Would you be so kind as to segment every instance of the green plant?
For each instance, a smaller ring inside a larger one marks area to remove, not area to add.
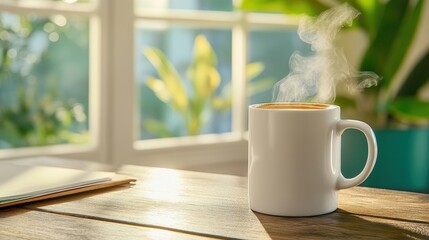
[[[372,71],[383,77],[378,85],[364,90],[355,96],[337,96],[336,103],[355,117],[363,119],[368,122],[374,127],[380,128],[385,127],[393,127],[404,123],[409,126],[422,124],[427,126],[429,122],[429,101],[419,97],[419,90],[429,82],[429,72],[427,68],[429,64],[429,50],[424,53],[421,58],[411,69],[408,75],[403,79],[398,78],[397,74],[403,63],[412,45],[414,36],[419,25],[423,7],[425,1],[421,0],[413,1],[399,0],[401,1],[391,0],[387,1],[379,0],[338,0],[334,4],[347,3],[362,13],[358,18],[354,27],[360,28],[368,35],[369,43],[359,67],[360,71]],[[268,1],[256,0],[243,0],[241,8],[245,10],[260,11],[281,11],[287,14],[298,14],[317,15],[333,6],[326,5],[326,1],[308,0],[272,0]]]
[[[88,133],[83,134],[77,133],[82,131],[82,129],[74,129],[76,132],[71,131],[72,128],[82,124],[87,120],[81,104],[71,102],[65,103],[53,99],[54,93],[47,94],[43,97],[37,100],[38,104],[34,104],[34,90],[30,89],[26,90],[22,87],[18,87],[18,104],[14,107],[0,108],[0,118],[2,122],[0,125],[0,136],[2,136],[0,143],[0,148],[35,146],[39,146],[66,143],[83,143],[88,142]]]
[[[146,78],[146,84],[155,94],[160,100],[169,106],[178,114],[185,124],[186,133],[189,135],[196,135],[200,133],[205,122],[203,113],[208,110],[223,111],[229,110],[231,106],[231,83],[225,84],[221,89],[221,77],[217,69],[217,57],[211,45],[204,35],[198,35],[195,39],[192,61],[187,70],[187,81],[184,81],[179,75],[177,71],[164,54],[158,49],[149,47],[144,50],[144,54],[156,70],[160,78],[150,77]],[[272,79],[261,79],[257,81],[250,81],[259,75],[264,69],[264,65],[259,62],[247,64],[246,72],[248,83],[248,94],[251,95],[270,89],[274,82]],[[153,119],[150,119],[143,122],[145,129],[155,135],[162,137],[170,137],[174,136],[174,131],[164,123]]]
[[[40,66],[46,56],[46,51],[49,45],[48,34],[44,30],[44,26],[55,26],[49,18],[45,18],[7,14],[0,14],[0,149],[67,143],[88,143],[88,136],[86,124],[87,119],[82,104],[69,100],[61,100],[58,95],[58,91],[55,85],[55,77],[48,79],[41,79],[34,69]],[[34,38],[41,46],[34,47]],[[45,39],[45,44],[40,44]]]

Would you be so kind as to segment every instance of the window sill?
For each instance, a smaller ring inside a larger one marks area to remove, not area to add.
[[[0,159],[11,159],[28,157],[41,156],[55,156],[53,155],[60,156],[70,154],[75,154],[92,152],[92,151],[96,150],[96,146],[93,144],[77,145],[79,144],[63,144],[59,145],[44,146],[30,147],[17,148],[7,149],[0,149]]]
[[[134,145],[133,154],[121,160],[121,164],[132,164],[159,167],[175,168],[182,169],[191,169],[209,164],[221,164],[239,161],[245,161],[247,158],[247,141],[239,134],[233,134],[229,133],[227,134],[205,135],[193,137],[188,137],[165,139],[135,141]]]

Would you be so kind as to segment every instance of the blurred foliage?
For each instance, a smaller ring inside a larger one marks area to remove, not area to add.
[[[333,6],[326,3],[338,4],[347,3],[362,13],[357,20],[357,26],[367,34],[369,43],[359,68],[360,71],[372,71],[383,77],[377,86],[367,89],[355,96],[337,96],[336,103],[354,117],[365,120],[375,128],[392,127],[404,124],[409,126],[416,125],[422,125],[427,126],[429,122],[429,100],[419,97],[419,92],[425,84],[429,84],[429,48],[411,69],[408,75],[403,79],[398,78],[397,74],[410,50],[421,19],[423,4],[428,1],[420,0],[342,0],[332,1],[302,0],[271,0],[267,1],[255,0],[243,0],[240,8],[251,11],[281,11],[287,14],[304,14],[313,16],[319,14]]]
[[[161,50],[154,48],[148,48],[144,49],[144,54],[156,70],[160,78],[152,77],[146,78],[146,84],[155,94],[160,100],[169,106],[181,117],[186,126],[184,126],[188,135],[196,135],[200,133],[205,122],[204,111],[230,111],[232,100],[232,89],[230,81],[221,88],[221,77],[217,69],[217,59],[216,54],[206,37],[200,34],[195,38],[192,61],[187,70],[187,81],[185,82],[179,75],[175,68],[166,57]],[[264,71],[264,65],[259,62],[247,64],[246,71],[248,86],[248,92],[249,96],[265,91],[271,88],[274,83],[274,80],[267,78],[256,81],[251,81]],[[162,137],[174,137],[176,132],[164,123],[150,118],[143,123],[145,129],[155,136]],[[190,92],[186,91],[190,88]]]
[[[39,64],[43,64],[49,45],[54,41],[58,41],[63,26],[58,26],[54,19],[28,16],[23,16],[1,13],[0,18],[0,148],[9,148],[68,143],[88,143],[87,120],[83,105],[72,100],[62,101],[52,81],[49,88],[39,83],[47,79],[37,79],[37,74],[32,74],[32,70]],[[56,21],[66,19],[56,17]]]

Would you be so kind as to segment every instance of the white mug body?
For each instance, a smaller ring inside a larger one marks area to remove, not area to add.
[[[341,132],[337,131],[340,120],[340,107],[333,105],[324,105],[327,107],[320,109],[276,109],[262,108],[258,105],[251,105],[249,109],[249,154],[248,177],[249,205],[252,210],[266,214],[284,216],[313,216],[328,213],[337,209],[338,203],[338,196],[339,182],[342,178],[340,154],[341,144]]]

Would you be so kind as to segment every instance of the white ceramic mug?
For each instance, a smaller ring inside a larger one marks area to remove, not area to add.
[[[376,162],[377,150],[376,140],[372,129],[364,122],[353,120],[340,120],[340,107],[334,105],[324,104],[284,103],[272,103],[270,104],[258,104],[249,106],[249,162],[248,177],[249,205],[252,210],[266,214],[284,216],[310,216],[328,213],[337,209],[338,203],[337,190],[352,187],[361,183],[369,176]],[[341,135],[347,128],[353,128],[362,131],[366,137],[368,144],[368,156],[366,164],[361,173],[355,177],[350,179],[344,177],[341,173]]]

